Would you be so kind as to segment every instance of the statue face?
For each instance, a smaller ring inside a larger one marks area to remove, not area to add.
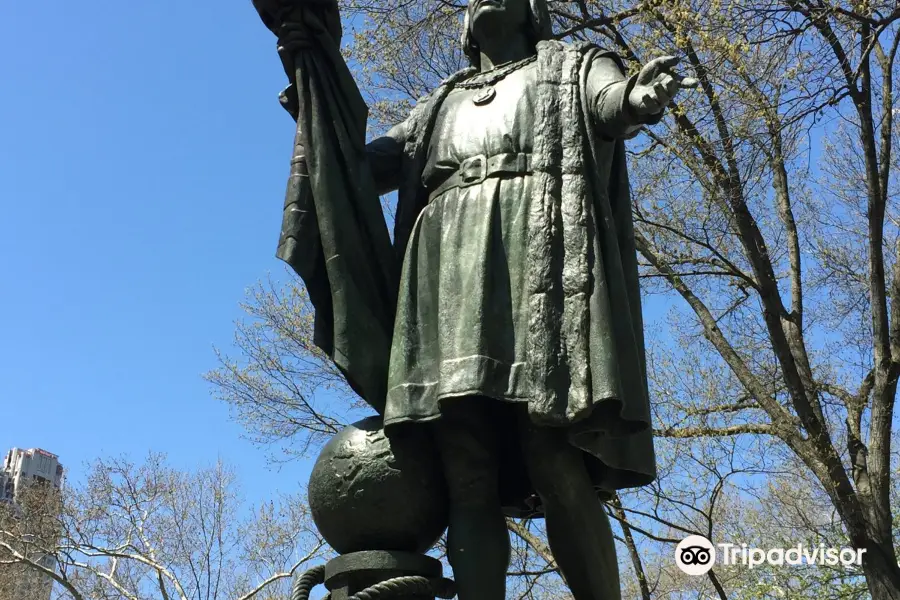
[[[529,18],[529,0],[469,0],[467,9],[469,13],[472,34],[476,40],[480,40],[509,31],[522,31]]]

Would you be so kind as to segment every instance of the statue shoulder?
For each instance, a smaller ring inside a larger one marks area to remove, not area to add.
[[[427,135],[437,110],[447,95],[456,83],[472,75],[476,71],[471,66],[460,70],[441,81],[433,91],[419,98],[415,103],[406,122],[408,135],[407,142],[407,153],[413,153],[419,144]]]
[[[466,67],[441,80],[434,90],[421,97],[416,101],[412,110],[414,112],[422,112],[426,111],[428,106],[437,98],[444,96],[449,89],[458,82],[472,75],[477,70],[472,67]]]
[[[567,41],[551,39],[552,40],[543,40],[538,42],[537,47],[538,53],[559,52],[581,54],[585,54],[593,50],[602,50],[602,48],[594,43],[583,41]]]
[[[583,41],[544,40],[538,43],[537,47],[538,53],[553,53],[568,54],[580,61],[592,62],[598,59],[607,58],[613,60],[624,70],[625,63],[621,56],[615,51],[603,47],[591,42]]]

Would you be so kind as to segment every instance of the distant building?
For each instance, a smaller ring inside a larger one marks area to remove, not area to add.
[[[6,500],[10,500],[13,494],[13,485],[10,478],[4,470],[0,470],[0,501]]]
[[[19,500],[29,485],[50,485],[57,489],[61,487],[64,470],[56,455],[41,449],[26,449],[12,448],[7,454],[0,469],[0,502],[5,501],[14,505],[14,510],[19,511]],[[2,591],[14,598],[24,600],[47,600],[51,598],[53,582],[49,577],[29,569],[25,569],[17,574],[13,582],[6,582],[11,586]],[[51,569],[56,568],[53,556],[35,556],[31,559],[38,561],[45,567]]]
[[[0,500],[15,500],[27,484],[36,483],[50,484],[59,489],[61,485],[64,469],[58,460],[58,456],[44,450],[35,448],[26,450],[13,447],[6,455],[0,475]]]

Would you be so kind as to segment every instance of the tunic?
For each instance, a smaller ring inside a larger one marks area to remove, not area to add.
[[[540,41],[537,59],[493,84],[497,97],[479,106],[472,101],[483,89],[465,90],[466,71],[456,74],[416,105],[408,119],[365,147],[378,194],[399,190],[393,242],[401,272],[391,344],[384,418],[386,434],[409,424],[440,420],[443,406],[462,396],[484,397],[490,411],[511,404],[524,405],[536,424],[565,428],[569,442],[583,451],[589,476],[602,497],[617,489],[646,485],[656,477],[630,196],[622,138],[633,137],[641,125],[657,123],[663,114],[638,117],[625,100],[636,79],[626,79],[618,57],[591,45]],[[541,513],[511,433],[503,418],[493,421],[501,437],[501,499],[508,516],[533,516]],[[443,185],[467,159],[499,156],[516,157],[515,168],[461,188]],[[545,262],[555,254],[562,246],[562,262]],[[563,341],[565,354],[548,354]],[[532,159],[526,169],[520,159],[530,154]]]
[[[475,157],[533,152],[536,64],[531,62],[493,85],[497,95],[489,104],[477,106],[472,99],[484,89],[455,88],[444,101],[436,119],[422,179],[429,192],[429,202],[415,221],[403,262],[389,371],[385,424],[439,419],[443,399],[475,395],[511,402],[527,402],[533,382],[529,380],[526,364],[526,334],[529,320],[526,253],[530,208],[534,178],[531,173],[500,173],[474,185],[433,192],[444,180],[457,171],[464,160]],[[620,117],[625,78],[612,60],[601,56],[592,63],[588,76],[588,97],[593,100],[596,124],[605,138],[630,135],[637,129],[605,117]]]

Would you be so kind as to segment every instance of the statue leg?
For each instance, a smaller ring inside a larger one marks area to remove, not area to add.
[[[615,545],[607,515],[592,485],[581,451],[569,443],[564,430],[534,425],[524,410],[520,413],[520,427],[523,453],[531,480],[543,504],[549,545],[575,600],[621,600],[621,593]]]
[[[434,423],[435,438],[446,477],[450,499],[450,510],[448,532],[448,556],[457,586],[459,600],[504,600],[506,574],[510,558],[510,543],[499,495],[499,457],[486,403],[492,401],[485,398],[460,398],[447,401],[443,406],[442,418]]]

